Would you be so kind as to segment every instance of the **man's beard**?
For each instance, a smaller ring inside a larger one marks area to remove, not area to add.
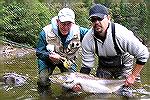
[[[96,25],[93,28],[94,28],[94,30],[96,33],[99,33],[99,34],[103,32],[102,26]],[[101,28],[99,29],[99,27]],[[101,30],[100,29],[101,29]]]
[[[96,37],[101,37],[101,35],[103,31],[102,29],[99,31],[97,31],[94,27],[94,33]]]
[[[100,34],[103,33],[95,30],[94,29],[94,34],[97,38],[101,36]]]
[[[105,32],[104,34],[102,28],[101,31],[98,31],[94,29],[94,36],[102,41],[104,41],[106,37],[106,36]]]

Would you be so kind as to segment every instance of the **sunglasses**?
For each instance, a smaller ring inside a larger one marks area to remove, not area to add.
[[[91,18],[90,21],[92,22],[96,22],[98,19],[98,21],[102,21],[105,17],[104,18],[96,17],[95,18]]]

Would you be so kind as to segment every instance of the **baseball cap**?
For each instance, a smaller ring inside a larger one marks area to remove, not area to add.
[[[58,19],[62,22],[71,21],[69,22],[75,23],[75,16],[74,11],[68,8],[64,8],[60,10],[58,14]]]
[[[89,15],[91,17],[96,16],[102,18],[104,18],[105,15],[108,15],[108,9],[104,6],[100,4],[95,4],[90,8]]]

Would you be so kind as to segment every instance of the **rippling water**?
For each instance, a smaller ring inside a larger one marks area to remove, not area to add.
[[[124,96],[120,96],[116,94],[89,94],[83,93],[79,94],[71,93],[66,93],[63,91],[62,91],[61,87],[58,86],[53,84],[52,87],[52,94],[50,95],[40,96],[37,90],[37,83],[36,85],[37,79],[37,74],[38,76],[37,70],[37,66],[35,54],[31,54],[23,57],[14,58],[5,60],[7,59],[4,58],[0,63],[0,76],[1,78],[3,74],[7,72],[15,72],[19,74],[24,75],[29,77],[27,84],[22,85],[24,86],[19,86],[19,87],[3,85],[2,81],[1,83],[0,81],[0,99],[3,100],[36,100],[40,99],[45,100],[91,100],[108,99],[112,99],[110,100],[116,99],[123,100],[128,98]],[[141,87],[136,88],[136,90],[134,90],[136,96],[132,98],[139,99],[141,98],[146,99],[150,98],[150,94],[147,93],[150,93],[150,61],[148,61],[148,62],[142,71],[142,75],[141,73],[142,79],[142,86],[141,84],[142,89],[139,88]],[[131,98],[130,96],[129,98]]]

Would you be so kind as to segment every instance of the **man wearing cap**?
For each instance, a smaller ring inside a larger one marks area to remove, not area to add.
[[[140,42],[134,35],[133,32],[132,32],[123,26],[119,24],[110,22],[110,16],[106,7],[100,4],[94,4],[91,8],[89,12],[90,19],[92,23],[92,27],[84,37],[82,43],[82,67],[80,71],[82,73],[89,74],[91,70],[94,65],[95,57],[94,59],[95,53],[98,57],[98,62],[99,64],[96,72],[96,76],[101,78],[116,79],[120,79],[124,78],[126,79],[125,83],[126,87],[131,85],[136,81],[134,80],[138,80],[138,76],[139,76],[142,69],[147,61],[149,57],[149,53],[147,47]],[[133,58],[136,58],[136,62],[133,66]]]
[[[36,50],[36,54],[38,58],[39,77],[39,79],[38,86],[45,90],[49,87],[49,82],[48,78],[50,74],[51,75],[56,66],[60,69],[61,73],[62,72],[70,71],[73,72],[77,70],[76,67],[75,61],[77,57],[78,52],[81,45],[80,44],[84,35],[85,35],[88,30],[87,28],[79,27],[79,26],[75,24],[75,16],[74,11],[68,8],[64,8],[59,11],[58,16],[53,17],[50,24],[44,27],[40,33],[39,38],[39,39]],[[71,65],[72,66],[68,69],[64,67],[63,62],[66,58],[67,59],[70,61]]]

